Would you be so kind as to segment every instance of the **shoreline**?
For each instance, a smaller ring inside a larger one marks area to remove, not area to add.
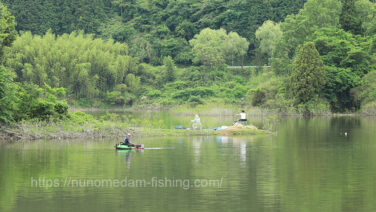
[[[134,112],[159,112],[163,111],[184,116],[190,116],[198,113],[202,116],[233,116],[233,114],[238,112],[239,109],[235,109],[234,107],[243,108],[238,106],[232,105],[227,105],[230,107],[217,107],[209,109],[205,107],[208,105],[203,105],[203,107],[189,108],[185,105],[170,107],[135,107],[123,108],[119,107],[109,108],[104,108],[92,107],[88,108],[80,107],[69,107],[69,112]],[[258,108],[246,106],[244,107],[247,111],[247,116],[254,117],[273,115],[276,115],[282,117],[304,117],[304,113],[292,112],[282,112],[277,109],[272,109]],[[371,117],[376,116],[376,112],[375,114],[367,112],[341,113],[322,112],[317,113],[312,113],[307,117],[347,117],[345,116]],[[186,111],[182,112],[183,108]]]
[[[80,139],[95,139],[114,138],[122,140],[130,132],[134,137],[138,138],[156,136],[224,136],[247,135],[253,135],[272,134],[268,131],[255,128],[257,127],[247,128],[216,130],[212,129],[202,130],[174,129],[160,129],[154,128],[132,127],[116,127],[108,125],[102,128],[92,127],[94,123],[89,123],[80,130],[65,129],[62,124],[57,123],[52,125],[48,123],[20,123],[12,126],[0,127],[0,142],[17,142],[39,140],[57,140]]]
[[[137,137],[162,136],[205,136],[226,135],[230,136],[237,135],[250,135],[269,134],[273,132],[256,128],[248,129],[219,130],[209,129],[204,130],[170,129],[162,127],[158,120],[137,119],[124,121],[118,115],[109,113],[105,118],[98,119],[89,113],[81,112],[71,112],[68,118],[61,120],[40,121],[34,120],[23,121],[5,126],[0,126],[0,141],[15,141],[32,140],[51,139],[56,140],[79,139],[96,139],[111,138],[122,139],[128,132]],[[208,104],[203,106],[194,108],[188,108],[185,106],[178,106],[173,108],[169,108],[169,113],[181,116],[190,116],[198,113],[202,116],[231,116],[239,110],[233,105],[228,105],[228,107],[212,107]],[[285,118],[291,117],[300,118],[305,118],[303,114],[295,113],[285,113],[257,108],[244,108],[247,112],[249,117],[266,117],[271,116]],[[321,117],[325,118],[338,117],[376,117],[372,114],[360,113],[317,113],[307,118],[317,118]],[[95,108],[72,108],[71,106],[70,111],[87,111],[128,112],[135,112],[140,111],[139,108],[113,108],[109,109]],[[150,110],[146,112],[153,112],[156,110]]]

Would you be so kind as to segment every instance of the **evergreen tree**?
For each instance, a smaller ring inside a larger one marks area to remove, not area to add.
[[[354,34],[361,34],[361,26],[362,26],[361,22],[356,13],[355,2],[355,0],[344,0],[342,8],[342,12],[340,16],[340,22],[342,29],[343,29]]]
[[[292,92],[295,99],[295,104],[304,104],[314,99],[315,97],[320,91],[324,84],[325,79],[324,72],[324,65],[317,50],[312,42],[307,42],[300,48],[297,54],[294,59],[292,70],[292,74],[290,80]]]
[[[175,80],[176,79],[175,72],[175,65],[173,59],[169,56],[167,57],[165,57],[163,62],[166,69],[165,71],[165,75],[164,77],[167,82],[171,82]]]

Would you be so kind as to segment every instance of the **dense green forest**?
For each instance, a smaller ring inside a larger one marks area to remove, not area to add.
[[[186,103],[193,105],[215,102],[226,104],[250,105],[286,112],[318,113],[323,111],[342,112],[364,111],[374,113],[376,106],[376,2],[367,0],[317,0],[299,1],[293,0],[271,1],[251,0],[227,1],[142,0],[50,1],[3,0],[0,17],[1,30],[0,109],[1,122],[38,118],[61,117],[66,115],[67,103],[79,106],[95,106],[114,105],[121,106],[144,105],[167,106]],[[247,65],[270,65],[272,68],[264,67],[232,69],[226,65]]]
[[[112,37],[115,41],[128,43],[130,55],[139,57],[140,61],[151,63],[155,65],[162,65],[164,56],[171,56],[177,64],[192,64],[192,58],[191,49],[188,42],[196,34],[205,28],[217,29],[222,28],[227,31],[236,32],[241,36],[248,39],[251,44],[248,55],[256,56],[255,31],[264,21],[269,20],[280,22],[289,14],[296,13],[303,5],[306,0],[239,0],[235,1],[219,0],[195,0],[191,1],[181,0],[72,0],[57,1],[51,0],[38,0],[34,1],[22,0],[2,0],[16,17],[17,31],[30,31],[34,34],[43,35],[50,29],[56,34],[70,33],[75,30],[82,30],[86,33],[95,34],[96,37],[107,39]],[[247,60],[254,59],[248,56]]]

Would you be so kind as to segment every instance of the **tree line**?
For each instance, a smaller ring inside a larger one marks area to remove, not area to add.
[[[65,99],[74,105],[89,106],[107,104],[119,106],[141,104],[173,105],[183,103],[202,104],[208,101],[220,101],[226,103],[246,104],[285,111],[293,109],[309,113],[320,107],[334,112],[355,111],[366,108],[374,108],[376,100],[375,87],[376,38],[375,3],[367,0],[307,0],[302,8],[281,14],[277,18],[269,14],[277,14],[273,7],[284,7],[292,1],[280,1],[280,5],[273,1],[252,4],[248,1],[227,2],[219,1],[98,1],[86,6],[94,9],[102,4],[103,20],[100,15],[88,19],[81,13],[78,19],[72,18],[74,24],[62,23],[63,19],[57,18],[67,29],[56,28],[53,18],[49,19],[52,27],[42,28],[36,25],[28,32],[25,24],[28,20],[39,24],[40,18],[45,17],[44,9],[61,4],[44,2],[39,16],[29,20],[20,18],[22,13],[15,13],[13,17],[6,7],[1,4],[1,51],[2,75],[0,99],[2,106],[3,122],[33,118],[36,111],[44,118],[64,115],[67,107]],[[255,69],[227,70],[225,64],[235,64],[248,60],[271,65],[272,71]],[[64,1],[71,14],[85,11],[93,15],[88,8],[76,6],[82,1]],[[98,25],[95,31],[78,27],[80,21],[97,21]],[[10,7],[14,12],[19,7],[25,1],[15,1]],[[257,14],[264,9],[260,6],[269,5],[267,9],[270,13]],[[249,28],[255,18],[259,21],[252,26],[252,30],[241,31]],[[235,14],[244,14],[248,19],[239,18]],[[249,14],[242,13],[245,9],[253,8]],[[30,108],[24,101],[34,102]],[[243,28],[236,24],[244,21]],[[15,114],[28,114],[25,116],[15,116]],[[50,13],[56,17],[60,13]],[[31,94],[20,98],[21,94]],[[125,37],[116,36],[118,32]]]
[[[256,32],[256,37],[260,42],[259,50],[271,65],[275,73],[285,79],[281,84],[285,89],[275,92],[289,99],[296,99],[290,103],[295,107],[320,103],[330,105],[330,109],[335,112],[356,111],[367,104],[376,100],[374,94],[368,89],[375,86],[369,79],[374,76],[376,56],[375,52],[376,32],[376,3],[366,0],[326,0],[322,1],[314,0],[308,0],[298,13],[288,15],[283,22],[277,23],[267,20]]]
[[[281,21],[289,14],[297,13],[306,0],[241,0],[237,1],[217,0],[197,0],[191,1],[177,0],[73,0],[56,1],[52,0],[35,0],[32,4],[27,0],[3,0],[17,20],[17,31],[28,31],[38,35],[44,35],[50,28],[53,34],[61,35],[65,33],[69,34],[73,31],[83,31],[99,38],[108,39],[112,38],[116,41],[128,43],[130,56],[139,57],[142,61],[156,65],[162,65],[164,57],[169,56],[178,64],[190,65],[194,59],[191,52],[191,47],[188,41],[205,28],[218,29],[222,28],[229,32],[235,32],[246,39],[251,44],[247,50],[248,57],[235,59],[237,64],[253,60],[257,61],[258,54],[256,50],[258,44],[255,38],[255,30],[266,20]]]

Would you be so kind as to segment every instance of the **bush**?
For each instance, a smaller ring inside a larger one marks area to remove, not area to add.
[[[68,105],[64,103],[56,103],[54,106],[54,110],[58,115],[62,115],[64,116],[68,115]]]
[[[191,96],[188,100],[188,102],[196,104],[203,104],[203,102],[200,97],[196,96]]]
[[[32,105],[30,109],[31,113],[31,118],[35,118],[43,120],[47,120],[55,114],[55,106],[53,103],[45,101],[46,100],[39,100],[36,104]]]
[[[173,94],[173,98],[176,99],[187,101],[191,96],[198,96],[202,98],[205,98],[214,96],[215,94],[214,90],[213,90],[210,88],[200,87],[196,87],[198,88],[190,88],[176,92]]]
[[[264,91],[260,89],[256,89],[256,90],[251,91],[252,95],[251,97],[251,101],[253,106],[260,106],[264,104],[266,100],[266,95],[265,91]]]
[[[147,92],[146,96],[152,98],[157,98],[161,96],[162,94],[160,90],[151,90]]]

